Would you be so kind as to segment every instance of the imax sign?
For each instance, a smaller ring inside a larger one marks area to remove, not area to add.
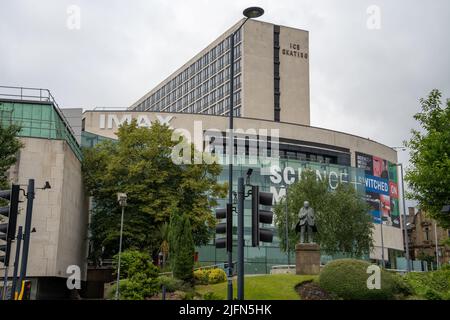
[[[99,114],[99,129],[110,129],[117,128],[123,124],[127,122],[127,123],[131,123],[132,119],[135,118],[139,127],[150,127],[152,122],[149,116],[144,114],[145,115],[137,115],[137,116],[130,114],[121,114],[110,113],[106,114]],[[153,121],[157,121],[170,127],[170,122],[175,117],[170,115],[164,116],[160,115],[156,115],[156,119]]]

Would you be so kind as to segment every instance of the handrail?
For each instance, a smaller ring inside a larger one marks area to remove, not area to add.
[[[51,93],[49,89],[38,88],[26,87],[8,86],[4,86],[0,85],[0,90],[3,89],[14,91],[15,90],[20,90],[20,94],[9,93],[0,91],[0,97],[7,97],[20,98],[21,101],[27,101],[23,98],[31,98],[31,101],[47,102],[51,102],[55,108],[58,114],[63,121],[65,127],[70,133],[74,139],[75,143],[79,146],[78,142],[75,138],[75,134],[69,123],[67,119],[64,115],[54,97]],[[24,90],[29,90],[33,92],[39,91],[39,95],[34,95],[24,94]],[[47,95],[44,94],[47,93]]]

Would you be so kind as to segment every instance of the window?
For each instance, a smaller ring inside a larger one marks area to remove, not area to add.
[[[240,44],[236,46],[235,45],[234,54],[234,58],[236,59],[240,57],[241,55],[241,46]]]
[[[429,229],[430,228],[426,227],[424,229],[424,240],[429,241],[430,239]]]
[[[239,60],[235,62],[234,66],[235,70],[235,74],[239,73],[240,71],[241,73],[241,60]]]

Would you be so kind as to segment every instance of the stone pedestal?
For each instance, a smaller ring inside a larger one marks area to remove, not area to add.
[[[296,274],[301,275],[315,275],[320,273],[320,246],[315,243],[300,243],[295,246],[296,256]]]

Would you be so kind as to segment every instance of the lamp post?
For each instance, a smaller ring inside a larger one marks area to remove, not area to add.
[[[385,263],[384,248],[384,244],[383,227],[382,208],[382,204],[380,199],[378,199],[375,201],[379,203],[379,213],[380,223],[381,241],[381,250],[382,250],[381,254],[382,260],[382,265],[384,269],[385,267]]]
[[[407,266],[407,272],[411,271],[409,252],[409,242],[407,228],[407,219],[406,210],[405,199],[404,184],[404,180],[403,167],[402,163],[399,163],[395,165],[400,167],[401,174],[402,190],[402,196],[403,216],[403,224],[405,243],[405,255]]]
[[[402,163],[399,163],[395,165],[399,167],[400,167],[401,176],[402,190],[402,195],[403,217],[403,227],[405,243],[405,255],[407,267],[407,272],[411,271],[410,259],[409,250],[409,241],[407,229],[407,218],[405,201],[404,182],[404,178],[403,167]],[[391,147],[394,149],[399,149],[405,152],[406,148],[407,147]]]
[[[117,275],[116,290],[115,299],[118,300],[120,292],[119,293],[120,275],[121,257],[122,245],[123,225],[124,215],[124,211],[126,204],[127,199],[127,195],[124,193],[118,193],[117,196],[119,204],[121,207],[121,215],[120,236],[119,247],[118,266]]]
[[[437,222],[435,219],[434,224],[435,242],[435,251],[436,255],[437,269],[441,268],[440,267],[439,252],[438,242],[437,229]]]
[[[252,18],[256,18],[262,16],[264,12],[263,8],[255,7],[249,7],[243,11],[243,14],[246,18],[242,24],[229,36],[230,60],[230,76],[229,80],[230,84],[229,113],[229,134],[228,145],[229,167],[229,177],[228,181],[229,185],[229,195],[228,204],[233,205],[233,167],[234,145],[234,133],[233,135],[234,125],[233,121],[234,119],[234,38],[248,20]],[[232,266],[232,250],[230,249],[227,254],[228,266],[228,287],[227,296],[228,300],[233,300],[232,273],[233,275]],[[226,232],[232,232],[231,230]]]
[[[286,195],[285,196],[285,232],[286,250],[288,266],[288,271],[290,267],[290,262],[289,243],[289,229],[288,222],[289,224],[288,215],[288,192],[289,188],[287,183],[283,185],[279,188],[284,188],[285,190]]]

